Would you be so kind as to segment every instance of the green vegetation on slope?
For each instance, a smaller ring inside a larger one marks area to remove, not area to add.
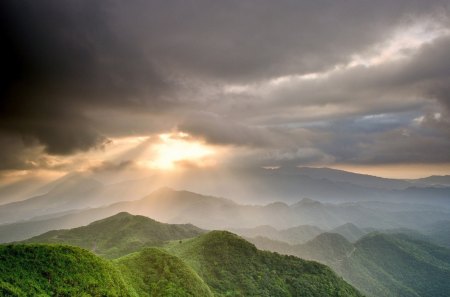
[[[223,231],[213,231],[196,238],[180,243],[173,243],[167,247],[170,252],[184,260],[198,273],[214,292],[218,296],[347,296],[361,296],[356,290],[334,274],[329,268],[321,264],[304,260],[291,256],[283,256],[275,253],[260,251],[252,244],[231,233]]]
[[[139,250],[145,247],[156,246],[161,246],[165,241],[182,239],[194,237],[204,232],[204,231],[190,224],[181,225],[175,224],[164,224],[143,216],[137,216],[122,212],[108,218],[94,222],[86,226],[67,230],[57,230],[48,232],[25,241],[23,242],[58,243],[63,243],[78,246],[92,251],[99,255],[109,258],[119,257]]]
[[[83,227],[67,230],[51,231],[28,241],[35,242],[60,242],[90,248],[97,253],[106,257],[115,257],[138,249],[141,250],[112,261],[99,258],[82,249],[56,245],[28,245],[31,252],[34,247],[41,247],[79,251],[92,259],[108,265],[120,280],[118,283],[125,293],[118,296],[214,296],[291,296],[361,296],[356,290],[336,275],[327,267],[319,263],[307,261],[291,256],[286,256],[257,250],[254,245],[231,233],[224,231],[216,231],[205,234],[203,230],[191,225],[176,225],[162,224],[145,217],[120,213],[114,216]],[[46,286],[36,293],[52,295],[55,290],[73,292],[79,281],[55,283],[47,280]],[[21,280],[11,267],[14,276],[10,279],[1,279],[3,290],[12,292],[22,288],[15,285]],[[21,276],[28,281],[40,283],[44,281],[33,274],[27,275],[25,266],[19,263],[18,269],[24,271]],[[47,274],[74,274],[61,266],[50,266]],[[58,257],[42,258],[38,250],[36,257],[44,267],[45,261],[62,262]],[[157,248],[149,248],[148,246],[160,245],[173,239],[166,247],[170,254]],[[103,280],[103,275],[89,276],[92,282]],[[97,261],[90,266],[93,274],[96,270]],[[198,234],[204,234],[192,239],[184,239]],[[115,296],[107,292],[96,295]],[[22,244],[16,247],[28,247]],[[80,274],[74,278],[83,278]],[[60,257],[66,257],[63,252]]]
[[[213,296],[209,288],[198,275],[181,260],[176,257],[156,248],[147,248],[142,251],[125,256],[114,261],[123,274],[125,279],[134,287],[139,296],[143,296],[164,297],[169,296],[184,297],[193,296],[191,297]]]
[[[352,244],[339,234],[325,233],[302,245],[292,245],[282,242],[273,241],[263,238],[249,239],[259,247],[278,252],[318,261],[329,266],[351,284],[368,296],[376,297],[381,296],[391,297],[448,296],[450,288],[450,249],[438,246],[431,243],[416,239],[404,234],[392,234],[372,233]]]
[[[120,297],[135,296],[124,281],[121,275],[109,261],[98,257],[87,251],[76,247],[57,245],[31,244],[21,245],[0,245],[0,296],[116,296]]]
[[[375,233],[363,238],[355,244],[355,251],[349,259],[336,268],[348,281],[370,296],[394,296],[398,297],[427,296],[441,297],[448,296],[450,289],[450,250],[426,242],[415,240],[401,234],[393,235],[379,234]]]

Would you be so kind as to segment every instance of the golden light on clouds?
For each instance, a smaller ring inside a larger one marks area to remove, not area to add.
[[[210,165],[214,163],[213,157],[216,153],[214,148],[199,140],[194,139],[188,134],[181,132],[175,132],[171,133],[159,134],[159,141],[151,145],[149,159],[140,162],[153,169],[163,169],[161,170],[175,169],[180,164],[188,164],[194,166],[201,167]]]

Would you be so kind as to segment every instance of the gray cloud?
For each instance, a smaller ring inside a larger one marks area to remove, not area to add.
[[[228,94],[223,92],[225,85],[240,84],[261,87],[270,79],[280,76],[298,75],[329,70],[349,62],[354,54],[370,51],[374,45],[383,41],[399,28],[419,20],[432,18],[448,26],[448,1],[412,1],[408,0],[384,1],[237,1],[89,1],[5,1],[1,2],[0,27],[5,38],[2,54],[7,62],[7,70],[2,77],[0,109],[0,137],[3,143],[0,155],[7,155],[2,168],[26,168],[28,159],[39,158],[29,152],[41,145],[48,154],[67,155],[105,145],[110,137],[132,135],[148,135],[176,128],[204,138],[209,142],[224,145],[246,146],[255,150],[255,162],[275,160],[297,160],[301,162],[396,162],[395,153],[409,147],[410,152],[396,161],[448,161],[443,152],[450,147],[444,138],[450,106],[448,53],[450,49],[449,37],[437,39],[407,59],[371,67],[356,67],[336,73],[325,79],[295,82],[254,94]],[[364,122],[364,132],[359,131],[361,117],[374,114],[409,115],[394,123]],[[437,151],[431,158],[421,149],[423,141],[431,141]],[[411,128],[411,116],[426,115],[420,128]],[[412,137],[395,146],[393,140],[406,129]],[[368,144],[373,146],[363,154],[361,150]],[[433,118],[436,112],[441,112],[441,119]]]

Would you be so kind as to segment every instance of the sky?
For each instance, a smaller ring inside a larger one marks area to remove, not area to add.
[[[450,4],[443,0],[382,0],[378,1],[342,0],[289,1],[285,0],[173,1],[3,0],[0,5],[1,52],[3,59],[0,106],[0,183],[34,175],[60,176],[75,171],[96,172],[134,168],[140,170],[192,170],[196,168],[213,168],[217,170],[232,168],[261,168],[272,171],[285,166],[331,167],[388,177],[409,178],[438,174],[450,174]]]

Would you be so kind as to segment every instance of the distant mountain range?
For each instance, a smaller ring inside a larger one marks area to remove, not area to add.
[[[446,221],[450,216],[450,211],[445,208],[415,204],[401,204],[382,202],[363,202],[332,204],[306,199],[291,205],[280,202],[272,203],[264,206],[256,205],[241,205],[227,199],[201,195],[186,191],[176,191],[165,187],[139,200],[116,203],[105,207],[94,208],[56,214],[17,223],[0,225],[0,242],[5,242],[21,240],[57,228],[71,228],[81,226],[123,211],[154,218],[162,222],[183,224],[190,223],[205,229],[222,229],[253,228],[257,226],[268,224],[279,229],[285,229],[301,225],[312,225],[324,230],[329,230],[347,223],[352,223],[363,228],[369,227],[378,229],[403,228],[418,229],[439,221]]]
[[[433,205],[450,209],[450,177],[446,176],[409,180],[389,179],[326,168],[283,167],[276,170],[256,169],[232,172],[225,176],[220,177],[220,183],[210,180],[216,175],[198,170],[172,181],[174,188],[190,189],[210,193],[216,196],[226,196],[242,203],[262,204],[278,201],[289,204],[293,204],[305,198],[319,201],[336,203],[343,202],[377,201]],[[51,216],[64,212],[106,206],[117,202],[138,200],[152,192],[158,187],[157,177],[130,180],[109,184],[100,183],[94,174],[84,174],[74,173],[45,185],[41,181],[27,180],[6,186],[0,187],[0,217],[0,223],[11,223],[43,216]],[[219,188],[208,188],[209,184],[215,184]],[[8,203],[13,199],[21,201]],[[29,197],[34,192],[35,196]]]
[[[268,225],[264,225],[251,228],[228,229],[232,232],[244,237],[256,237],[260,236],[267,237],[271,239],[276,240],[287,242],[291,244],[296,244],[303,243],[317,236],[325,231],[315,226],[307,225],[303,225],[280,230]]]

